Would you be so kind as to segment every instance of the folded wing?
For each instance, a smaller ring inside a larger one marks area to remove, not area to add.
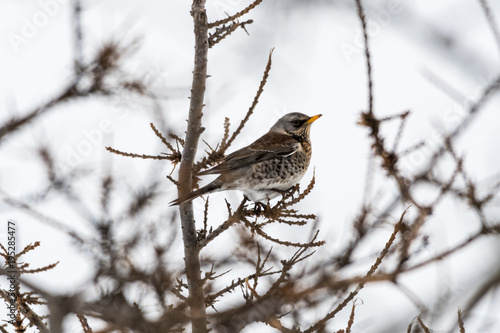
[[[300,144],[296,139],[289,135],[278,133],[269,132],[250,145],[232,153],[225,158],[221,163],[213,168],[200,172],[198,175],[217,174],[249,166],[253,164],[271,159],[277,157],[285,157],[294,154],[300,148]]]

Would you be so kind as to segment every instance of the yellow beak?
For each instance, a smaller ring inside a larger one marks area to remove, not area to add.
[[[322,114],[318,114],[318,115],[313,116],[306,121],[306,124],[310,124],[312,123],[322,116]]]

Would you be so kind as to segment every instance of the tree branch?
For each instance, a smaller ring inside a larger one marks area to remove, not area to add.
[[[253,9],[257,6],[263,1],[261,0],[255,0],[254,2],[241,11],[233,15],[221,20],[219,20],[209,24],[208,25],[209,28],[213,28],[230,22],[235,20],[251,11]]]
[[[207,74],[208,36],[207,17],[205,7],[205,0],[193,0],[191,14],[193,18],[195,39],[195,53],[193,77],[190,101],[190,108],[185,142],[179,172],[179,197],[186,195],[192,191],[192,181],[193,165],[196,154],[199,139],[203,129],[201,125],[202,113]],[[192,203],[187,201],[179,206],[185,255],[185,268],[189,291],[189,298],[188,302],[191,311],[192,333],[207,333],[205,302],[201,277],[199,253],[197,236]]]

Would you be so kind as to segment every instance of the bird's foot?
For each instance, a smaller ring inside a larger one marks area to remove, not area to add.
[[[257,202],[255,202],[254,208],[254,212],[256,216],[260,216],[262,215],[266,216],[266,212],[267,214],[271,209],[271,207],[269,201],[267,203]]]
[[[283,201],[289,195],[293,201],[295,192],[294,190],[296,186],[294,185],[284,190],[278,189],[271,189],[274,191],[282,195],[282,197],[281,201]]]
[[[288,193],[289,193],[292,200],[295,199],[294,196],[296,187],[295,185],[283,191],[282,195],[284,196]]]
[[[274,189],[276,188],[270,189],[273,191],[278,193],[282,195],[284,195],[292,188],[294,187],[290,187],[290,188],[284,190],[278,189]]]

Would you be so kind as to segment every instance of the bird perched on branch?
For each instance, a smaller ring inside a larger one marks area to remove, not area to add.
[[[257,202],[267,201],[287,191],[302,179],[309,165],[312,151],[309,134],[312,123],[322,116],[321,114],[310,117],[301,113],[289,113],[278,120],[267,133],[248,146],[229,154],[219,165],[201,172],[197,175],[219,174],[220,176],[205,186],[171,202],[170,205],[178,205],[196,198],[202,195],[225,190],[241,190],[251,200]]]

